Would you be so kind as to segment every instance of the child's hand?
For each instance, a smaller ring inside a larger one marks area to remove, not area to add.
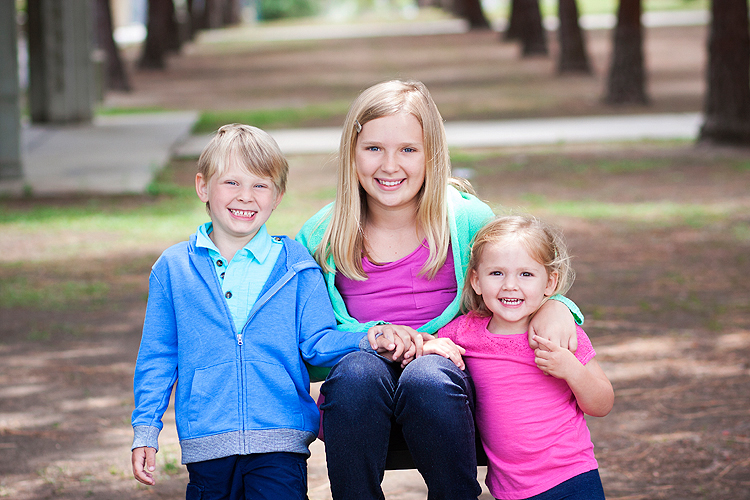
[[[394,360],[400,359],[405,366],[409,362],[422,354],[423,340],[422,334],[407,326],[386,324],[371,327],[368,331],[368,340],[371,346],[374,350],[378,350],[378,342],[376,338],[383,336],[392,342],[386,347],[388,351],[393,351],[393,356]],[[396,338],[400,339],[403,346],[400,350],[396,342]]]
[[[141,447],[133,449],[131,458],[134,477],[140,482],[147,485],[155,485],[155,480],[152,473],[155,471],[155,461],[156,449],[149,447]]]
[[[537,349],[539,345],[534,339],[535,335],[548,339],[560,346],[573,352],[577,351],[577,330],[575,321],[569,309],[563,303],[556,300],[547,300],[531,319],[528,330],[529,344],[532,349]]]
[[[532,339],[540,345],[535,351],[535,362],[537,366],[546,375],[551,375],[558,378],[567,380],[572,374],[572,370],[579,366],[583,366],[571,351],[561,347],[557,344],[551,341],[536,335]]]
[[[403,340],[398,335],[394,335],[390,329],[388,336],[382,330],[375,333],[375,345],[374,350],[380,355],[394,362],[403,361],[404,347]]]
[[[455,365],[462,370],[465,370],[465,364],[462,357],[465,352],[464,348],[455,344],[451,339],[445,338],[435,338],[424,343],[423,350],[423,355],[432,354],[437,354],[447,358],[454,362]]]

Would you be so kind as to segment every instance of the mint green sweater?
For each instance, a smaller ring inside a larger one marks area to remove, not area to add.
[[[454,261],[454,269],[458,290],[455,298],[438,317],[434,318],[416,330],[422,332],[432,334],[456,317],[460,313],[461,295],[470,256],[472,240],[477,231],[495,215],[489,206],[474,196],[460,191],[451,186],[448,190],[448,215],[451,245]],[[384,320],[361,323],[350,315],[339,291],[335,285],[335,264],[330,256],[327,263],[331,272],[324,272],[324,277],[340,331],[365,332],[374,325],[388,322]],[[330,220],[333,202],[319,211],[305,223],[295,239],[303,244],[311,254],[315,252],[321,241]],[[561,300],[570,308],[578,323],[582,325],[583,317],[576,305],[561,295],[552,297]],[[317,367],[312,367],[311,378],[322,380],[328,368],[318,373]]]

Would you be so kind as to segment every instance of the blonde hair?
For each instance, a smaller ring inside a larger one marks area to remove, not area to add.
[[[461,310],[465,313],[474,312],[484,316],[491,315],[480,295],[475,292],[471,283],[471,278],[478,270],[484,249],[489,245],[498,244],[511,240],[520,242],[532,258],[544,266],[549,277],[557,273],[557,284],[552,294],[564,294],[569,290],[575,279],[575,275],[562,231],[558,228],[529,215],[510,215],[497,217],[489,222],[476,234],[473,242],[463,290]]]
[[[352,104],[345,119],[339,148],[337,192],[330,223],[314,256],[325,271],[332,271],[326,262],[331,255],[337,270],[350,279],[363,280],[367,278],[362,266],[362,257],[364,250],[364,226],[366,222],[367,206],[366,195],[358,180],[355,162],[356,143],[362,127],[370,121],[399,113],[409,113],[416,117],[422,127],[426,164],[424,184],[418,194],[417,225],[424,232],[430,254],[421,272],[432,279],[445,262],[450,242],[450,234],[447,215],[447,185],[452,181],[465,191],[470,191],[470,185],[450,180],[450,160],[442,118],[426,86],[422,82],[393,80],[374,85],[362,92]]]
[[[237,162],[243,168],[250,173],[257,176],[271,179],[279,195],[285,193],[288,174],[288,163],[275,140],[266,132],[256,127],[242,124],[229,124],[220,127],[209,143],[202,152],[197,163],[197,169],[207,183],[214,175],[221,175],[229,169],[233,162]]]

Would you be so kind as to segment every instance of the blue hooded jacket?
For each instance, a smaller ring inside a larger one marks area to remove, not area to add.
[[[134,378],[135,409],[132,416],[134,432],[133,448],[147,446],[158,449],[158,435],[163,427],[162,418],[175,385],[175,417],[182,453],[182,464],[235,455],[271,452],[289,452],[309,454],[308,445],[315,439],[319,426],[319,411],[309,392],[309,378],[305,362],[319,366],[331,366],[346,354],[370,346],[363,334],[337,331],[335,318],[320,269],[303,246],[287,237],[280,237],[284,247],[242,330],[236,330],[207,249],[196,247],[196,235],[167,249],[152,267],[147,310]]]

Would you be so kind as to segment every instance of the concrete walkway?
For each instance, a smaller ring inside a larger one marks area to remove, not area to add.
[[[76,126],[24,126],[22,130],[24,180],[0,182],[0,193],[19,195],[25,192],[43,196],[82,193],[116,194],[121,193],[143,193],[157,171],[172,157],[197,157],[210,139],[209,135],[191,136],[190,130],[198,115],[197,111],[97,117],[92,124]],[[702,118],[698,113],[609,116],[476,122],[454,122],[445,124],[450,148],[474,148],[571,143],[636,141],[650,139],[663,140],[668,139],[693,140],[697,138]],[[330,154],[337,150],[341,128],[318,128],[314,129],[269,130],[285,154]]]
[[[174,147],[187,139],[191,128],[198,116],[198,112],[179,112],[95,117],[92,124],[58,126],[24,125],[21,132],[24,180],[0,182],[0,193],[15,195],[29,192],[34,195],[54,195],[80,193],[118,194],[123,193],[142,193],[153,179],[154,173],[163,167],[170,158]]]
[[[448,122],[445,126],[449,148],[476,148],[594,142],[610,142],[675,139],[693,140],[697,138],[702,118],[700,113],[682,113],[675,114],[608,116],[469,122]],[[319,128],[313,129],[269,130],[285,154],[324,154],[333,153],[337,150],[341,134],[341,128]],[[175,148],[175,155],[182,157],[198,156],[210,138],[209,136],[193,136]]]

